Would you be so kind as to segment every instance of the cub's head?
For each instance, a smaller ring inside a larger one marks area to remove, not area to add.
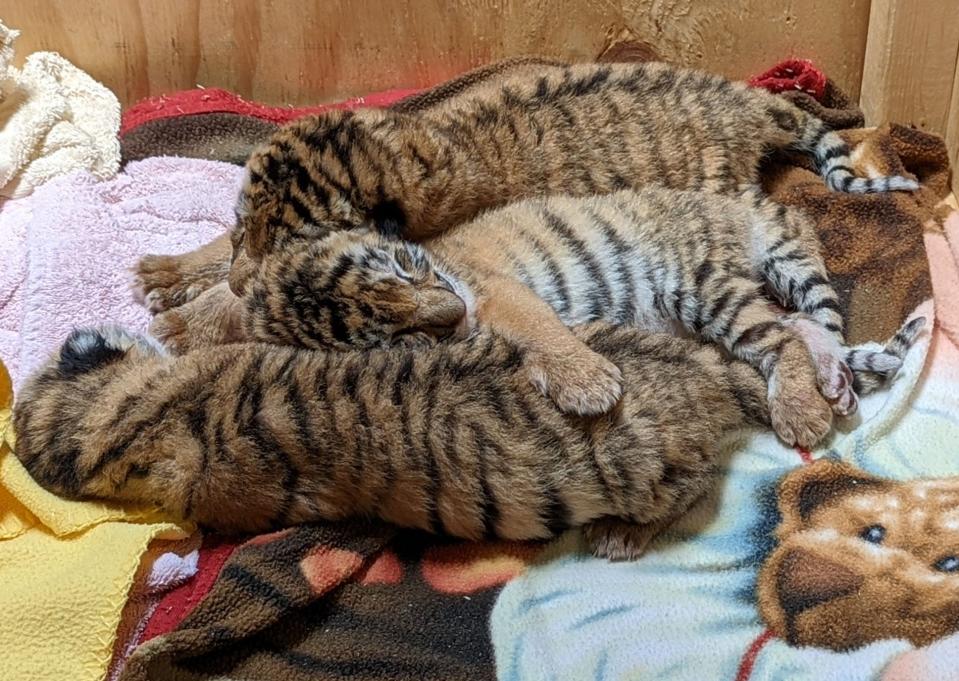
[[[97,432],[93,422],[103,414],[98,411],[110,390],[123,390],[117,379],[132,367],[165,354],[161,346],[151,338],[134,334],[115,326],[74,330],[44,367],[31,376],[18,394],[14,410],[13,424],[16,437],[15,453],[38,483],[54,493],[73,498],[86,496],[90,491],[79,472],[79,457],[84,444],[94,444],[84,440],[87,429]]]
[[[318,240],[335,231],[369,226],[388,234],[400,234],[405,219],[397,204],[384,196],[384,174],[390,166],[381,142],[373,138],[372,125],[396,117],[383,110],[371,109],[357,112],[331,111],[320,115],[303,117],[281,128],[262,146],[253,152],[246,165],[246,173],[236,208],[237,222],[232,234],[233,258],[229,285],[236,295],[242,295],[247,282],[264,256],[294,241]]]
[[[475,325],[475,304],[469,288],[459,279],[440,269],[424,249],[415,244],[361,230],[335,232],[317,243],[297,243],[264,259],[244,297],[249,335],[260,341],[318,349],[365,349],[399,344],[430,345],[440,340],[466,337]]]
[[[759,612],[770,628],[793,645],[849,650],[882,639],[905,639],[920,647],[959,629],[959,478],[899,482],[875,477],[843,463],[822,459],[787,474],[779,488],[779,507],[782,518],[776,532],[780,543],[760,570],[758,585]]]

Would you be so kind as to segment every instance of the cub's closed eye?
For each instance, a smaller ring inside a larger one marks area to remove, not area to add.
[[[886,531],[882,525],[870,525],[862,530],[859,535],[863,540],[873,544],[882,544],[885,537]]]
[[[933,566],[934,569],[941,572],[954,573],[959,573],[959,556],[955,555],[950,555],[942,558],[936,562]]]

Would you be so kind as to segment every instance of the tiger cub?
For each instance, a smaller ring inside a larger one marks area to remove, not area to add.
[[[237,209],[231,288],[239,295],[258,261],[290,240],[317,239],[337,229],[365,227],[418,242],[490,209],[521,199],[548,194],[592,195],[654,183],[678,189],[702,189],[723,194],[757,181],[759,161],[771,150],[791,149],[811,154],[827,185],[839,191],[862,192],[917,189],[916,181],[902,177],[854,178],[848,146],[821,121],[774,94],[717,76],[658,63],[612,64],[543,65],[489,78],[413,113],[382,109],[331,112],[299,119],[279,130],[249,159]]]
[[[736,197],[650,186],[596,197],[552,197],[531,199],[486,213],[420,245],[371,232],[341,231],[314,243],[292,247],[265,261],[244,296],[248,334],[257,340],[315,348],[370,348],[401,342],[464,338],[482,323],[525,348],[532,381],[565,412],[582,415],[602,414],[620,398],[620,375],[616,365],[579,342],[567,327],[598,320],[708,339],[759,370],[769,383],[769,405],[773,427],[786,443],[811,447],[828,433],[833,411],[845,415],[855,410],[856,396],[849,371],[842,361],[842,320],[812,226],[803,216],[748,189]],[[832,334],[835,349],[803,343],[802,325],[785,324],[764,294],[764,287],[785,307],[803,313]]]
[[[14,411],[15,453],[40,485],[66,498],[111,500],[157,505],[167,512],[223,532],[261,532],[278,526],[359,516],[473,540],[489,537],[517,540],[544,539],[570,527],[585,526],[596,551],[614,558],[636,558],[654,533],[686,510],[713,482],[719,438],[734,429],[768,422],[765,380],[746,363],[724,360],[713,345],[595,323],[572,330],[577,340],[621,367],[627,388],[619,409],[603,417],[587,420],[566,416],[530,385],[524,368],[525,350],[501,335],[485,331],[425,353],[406,349],[326,353],[257,343],[200,349],[181,357],[167,356],[153,340],[112,327],[76,331],[20,392]]]

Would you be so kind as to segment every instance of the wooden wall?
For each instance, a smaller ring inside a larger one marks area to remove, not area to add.
[[[0,17],[10,27],[22,30],[17,52],[21,57],[35,50],[56,50],[112,88],[126,105],[146,96],[200,85],[225,87],[249,98],[275,104],[317,103],[385,88],[426,86],[481,63],[516,54],[539,54],[576,59],[594,58],[618,38],[644,39],[671,61],[718,71],[739,79],[756,73],[785,56],[810,57],[862,104],[870,124],[893,119],[946,135],[956,163],[959,154],[959,0],[1,0]]]
[[[812,57],[852,94],[858,95],[869,20],[869,0],[21,0],[1,0],[0,15],[7,26],[23,30],[17,49],[21,56],[38,49],[56,50],[113,89],[125,105],[152,94],[203,85],[224,87],[269,103],[315,103],[378,89],[429,85],[473,66],[506,56],[532,53],[580,59],[594,58],[613,40],[622,36],[640,37],[655,46],[663,56],[684,64],[717,70],[736,78],[755,74],[787,55]]]
[[[913,125],[945,136],[950,152],[953,169],[959,167],[959,0],[872,0],[862,83],[861,105],[869,123],[892,121]],[[953,189],[959,193],[959,172],[953,172]]]

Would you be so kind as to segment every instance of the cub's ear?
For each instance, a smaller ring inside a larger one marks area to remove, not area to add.
[[[782,518],[782,526],[791,526],[795,529],[804,524],[819,506],[850,492],[886,486],[888,481],[874,476],[848,464],[828,459],[820,459],[794,470],[780,482],[778,493],[778,505]]]

